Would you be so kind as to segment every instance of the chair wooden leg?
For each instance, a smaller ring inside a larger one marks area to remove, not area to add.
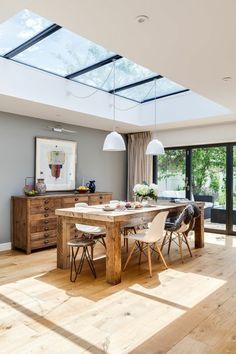
[[[166,269],[168,269],[168,267],[166,263],[161,250],[158,246],[156,242],[156,247],[158,254],[159,254],[162,261]]]
[[[187,237],[184,232],[183,235],[184,238],[188,249],[191,257],[193,257],[190,246],[189,245]]]
[[[125,265],[123,269],[124,272],[129,262],[134,251],[136,247],[136,242],[135,242],[127,259]]]
[[[152,270],[151,255],[150,246],[148,243],[147,247],[148,259],[149,269],[150,277],[152,277]]]
[[[169,236],[169,240],[168,249],[168,254],[169,256],[171,246],[172,238],[172,231]]]
[[[183,263],[184,263],[183,258],[182,242],[182,241],[181,237],[179,233],[177,233],[178,238],[179,250],[182,262]]]

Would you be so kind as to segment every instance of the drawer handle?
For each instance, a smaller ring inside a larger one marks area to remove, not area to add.
[[[45,226],[44,231],[48,231],[49,229],[50,228],[46,227]]]
[[[45,211],[49,210],[49,207],[45,207],[44,209]]]
[[[48,217],[50,215],[48,214],[44,214],[44,217]]]
[[[48,202],[50,201],[46,199],[44,202],[46,204],[50,203]]]
[[[78,198],[75,198],[75,201],[78,201]]]
[[[98,197],[101,199],[103,199],[103,196]]]
[[[50,243],[49,242],[49,240],[44,240],[44,244]]]
[[[46,233],[44,235],[45,238],[49,237],[49,235],[50,234]]]
[[[48,224],[49,222],[50,221],[46,220],[45,219],[44,224]]]

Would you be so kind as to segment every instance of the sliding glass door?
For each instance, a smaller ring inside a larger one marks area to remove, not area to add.
[[[235,234],[236,232],[236,145],[234,145],[233,148],[233,171],[232,176],[233,174],[232,183],[233,187],[232,188],[232,200],[233,198],[232,207],[232,230]]]
[[[226,231],[226,146],[217,146],[215,147],[210,147],[192,148],[192,192],[196,201],[204,201],[205,203],[204,213],[205,223],[205,228],[217,230]]]
[[[156,161],[154,178],[154,182],[157,182],[159,186],[159,196],[163,198],[173,198],[177,199],[186,197],[192,200],[205,202],[204,214],[205,222],[205,230],[219,233],[236,234],[236,144],[228,143],[229,144],[208,145],[165,149],[167,154],[159,156],[153,161]]]

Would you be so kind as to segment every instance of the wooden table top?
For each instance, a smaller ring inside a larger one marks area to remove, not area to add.
[[[186,203],[178,203],[162,202],[157,204],[157,206],[148,207],[144,207],[139,209],[120,211],[115,210],[115,211],[103,211],[103,205],[93,206],[82,208],[70,208],[56,209],[55,214],[59,216],[74,218],[82,218],[100,221],[111,222],[118,222],[127,220],[131,218],[140,217],[149,214],[153,212],[154,213],[158,211],[165,211],[163,210],[173,211],[185,206],[186,206]],[[199,205],[200,203],[196,203]]]

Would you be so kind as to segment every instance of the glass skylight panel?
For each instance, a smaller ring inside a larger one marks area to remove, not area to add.
[[[155,83],[156,82],[152,81],[141,85],[139,85],[129,89],[123,90],[117,93],[118,95],[134,100],[138,102],[142,102],[149,99],[155,98]],[[181,91],[185,89],[184,87],[166,78],[162,78],[157,80],[156,89],[156,97],[160,97],[166,95]]]
[[[63,28],[62,28],[19,54],[12,59],[62,76],[65,76],[79,70],[83,69],[108,58],[115,54],[90,41]]]
[[[123,58],[115,61],[115,76],[116,88],[124,86],[156,76],[157,74],[125,58]],[[110,63],[87,73],[74,78],[74,80],[88,85],[108,91],[113,90],[113,63]]]
[[[8,53],[36,35],[50,26],[53,23],[25,9],[15,15],[8,20],[0,24],[0,55],[4,55]]]

